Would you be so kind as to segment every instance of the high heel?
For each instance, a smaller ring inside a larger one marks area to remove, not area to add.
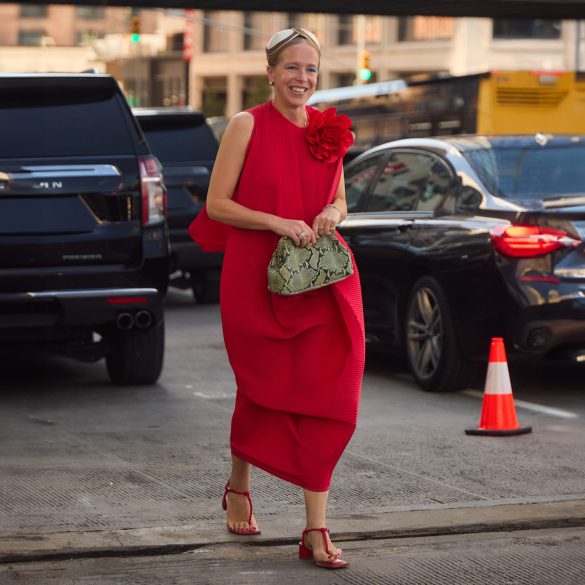
[[[250,523],[253,515],[253,507],[249,491],[237,491],[230,487],[229,480],[225,487],[222,502],[222,506],[223,510],[227,511],[227,496],[228,492],[245,496],[248,500],[250,508],[250,511],[247,522],[250,527],[247,529],[230,528],[228,525],[228,531],[240,535],[258,535],[262,533],[256,526],[252,527]]]
[[[346,567],[351,563],[335,557],[330,551],[328,545],[326,536],[329,532],[329,529],[325,528],[312,528],[303,530],[301,540],[299,544],[299,558],[302,560],[312,560],[316,566],[329,569],[334,569]],[[314,558],[313,550],[306,545],[305,540],[306,535],[313,530],[321,533],[328,556],[328,561],[319,561]]]

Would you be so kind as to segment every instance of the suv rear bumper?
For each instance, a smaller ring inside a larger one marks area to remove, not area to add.
[[[156,288],[134,288],[83,289],[77,290],[56,290],[0,294],[0,339],[36,339],[40,330],[47,333],[41,337],[64,337],[73,330],[94,330],[99,331],[101,327],[114,326],[120,314],[127,313],[134,315],[141,311],[149,312],[153,324],[163,319],[162,296]]]

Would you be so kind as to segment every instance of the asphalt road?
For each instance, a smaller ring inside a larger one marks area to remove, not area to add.
[[[29,582],[88,583],[186,583],[231,583],[304,582],[315,569],[294,561],[294,544],[303,525],[303,505],[300,490],[257,471],[252,492],[263,535],[251,546],[226,534],[219,502],[229,467],[228,430],[235,389],[222,341],[218,306],[195,306],[187,293],[172,291],[167,300],[167,351],[165,369],[158,385],[146,388],[122,388],[109,385],[104,363],[80,364],[61,358],[11,352],[0,355],[3,375],[0,397],[0,583]],[[541,364],[511,364],[512,384],[521,423],[533,425],[533,434],[507,438],[469,437],[463,430],[477,424],[481,407],[481,388],[454,394],[428,394],[418,389],[401,362],[369,354],[364,383],[359,426],[335,473],[330,502],[330,526],[353,556],[355,567],[339,576],[319,573],[322,583],[576,583],[570,563],[583,574],[583,527],[585,523],[585,403],[582,370]],[[547,565],[557,570],[557,578],[536,577],[535,568]],[[476,576],[457,580],[456,574]],[[425,581],[426,574],[442,576]]]

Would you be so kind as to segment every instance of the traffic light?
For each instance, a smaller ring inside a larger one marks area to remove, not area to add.
[[[131,20],[131,43],[140,43],[141,27],[141,22],[139,16],[133,16]]]
[[[372,72],[370,68],[370,59],[371,55],[368,50],[363,50],[360,52],[358,78],[363,82],[368,82],[372,76]]]

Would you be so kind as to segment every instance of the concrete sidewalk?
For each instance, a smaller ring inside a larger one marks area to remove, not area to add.
[[[222,522],[219,527],[216,522],[206,524],[106,531],[71,532],[1,537],[0,542],[0,563],[16,563],[83,558],[174,554],[210,546],[235,543],[259,546],[281,546],[297,544],[303,526],[301,522],[283,522],[283,517],[263,520],[262,535],[255,537],[240,537],[229,534]],[[555,503],[507,505],[417,510],[364,516],[331,518],[336,542],[407,538],[490,532],[579,527],[585,527],[585,499]]]
[[[226,360],[216,308],[199,308],[184,304],[175,306],[167,315],[169,334],[165,371],[159,385],[149,388],[122,388],[109,385],[101,364],[76,369],[68,362],[58,360],[29,366],[30,358],[13,365],[13,390],[0,393],[0,558],[2,562],[109,555],[169,553],[208,545],[248,541],[226,533],[220,502],[229,467],[229,429],[234,397],[234,381]],[[585,525],[585,431],[581,420],[559,420],[541,413],[518,410],[522,423],[534,426],[533,434],[506,438],[466,437],[464,429],[477,423],[481,402],[465,394],[430,394],[419,391],[409,379],[390,375],[383,365],[370,361],[366,374],[358,429],[336,470],[330,498],[330,528],[337,539],[363,539]],[[302,490],[259,471],[253,477],[254,513],[264,533],[252,542],[268,545],[297,543],[304,521]],[[3,379],[10,382],[10,368]]]

